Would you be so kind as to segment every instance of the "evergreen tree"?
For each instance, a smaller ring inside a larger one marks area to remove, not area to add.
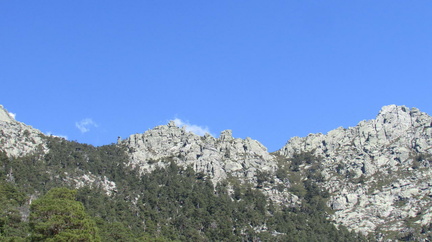
[[[32,241],[100,241],[97,228],[95,222],[86,214],[83,204],[75,200],[76,191],[65,188],[53,188],[44,196],[34,201],[31,206],[30,223],[32,233],[31,237]]]
[[[12,184],[0,181],[0,241],[19,241],[19,237],[23,239],[28,231],[28,225],[23,221],[19,210],[22,209],[25,202],[26,196],[21,192]]]

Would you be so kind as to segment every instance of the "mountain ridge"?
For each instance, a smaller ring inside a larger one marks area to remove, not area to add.
[[[358,231],[371,232],[380,229],[379,225],[393,231],[402,230],[406,225],[400,222],[401,218],[416,218],[416,222],[420,225],[430,225],[430,211],[424,211],[432,205],[429,198],[432,194],[430,160],[432,143],[431,117],[415,108],[409,109],[404,106],[389,105],[382,108],[376,119],[361,122],[356,126],[345,129],[340,127],[325,134],[313,134],[302,138],[296,137],[291,139],[278,153],[289,157],[296,153],[309,152],[317,156],[323,157],[321,163],[322,174],[327,182],[322,183],[333,195],[328,204],[336,211],[332,218],[339,222]],[[410,200],[405,203],[400,201]],[[393,222],[385,222],[393,219]]]
[[[209,135],[199,136],[175,125],[174,120],[165,125],[160,125],[141,134],[134,134],[123,140],[118,140],[116,146],[124,150],[128,158],[124,165],[136,170],[142,175],[149,174],[157,169],[170,167],[170,161],[183,168],[190,167],[196,172],[208,177],[214,184],[237,181],[246,184],[251,184],[274,203],[290,207],[297,207],[305,198],[302,188],[311,182],[319,190],[326,191],[325,204],[331,209],[327,216],[335,223],[364,234],[374,234],[378,240],[388,239],[391,234],[396,233],[408,234],[413,233],[421,234],[432,222],[432,172],[430,168],[432,161],[432,117],[414,108],[408,108],[404,106],[388,105],[381,109],[375,119],[360,121],[356,126],[345,128],[340,127],[325,134],[319,133],[306,136],[290,138],[280,150],[271,153],[259,142],[250,138],[242,139],[232,137],[232,130],[223,130],[217,139]],[[15,120],[4,108],[0,105],[0,138],[1,150],[11,157],[22,157],[32,154],[49,154],[49,143],[42,132]],[[99,184],[108,196],[112,196],[120,189],[116,183],[105,176],[82,172],[75,177],[66,177],[65,182],[78,188],[90,184]],[[234,194],[234,187],[230,184],[228,188],[229,194]]]
[[[18,157],[27,155],[35,152],[41,149],[45,153],[48,151],[45,143],[42,138],[44,134],[40,131],[30,126],[18,121],[0,104],[0,143],[2,146],[1,150],[6,152],[9,156],[13,156]]]

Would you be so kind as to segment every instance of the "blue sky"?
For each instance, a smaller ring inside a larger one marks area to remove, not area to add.
[[[354,126],[361,120],[374,118],[382,106],[391,104],[404,105],[432,114],[432,1],[359,0],[269,1],[153,1],[45,1],[0,1],[0,79],[1,87],[0,104],[16,115],[16,119],[48,133],[66,136],[71,140],[99,145],[116,142],[117,136],[125,138],[134,133],[140,133],[173,119],[193,126],[196,130],[205,129],[217,137],[222,130],[233,129],[233,137],[257,139],[272,151],[282,148],[289,138],[319,132],[325,133],[340,126]]]

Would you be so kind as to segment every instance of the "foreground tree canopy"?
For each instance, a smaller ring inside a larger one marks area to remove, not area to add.
[[[91,219],[85,211],[83,204],[80,202],[76,201],[76,191],[65,188],[55,188],[51,190],[44,196],[34,201],[31,206],[30,223],[32,232],[31,239],[33,241],[100,241],[95,221]]]

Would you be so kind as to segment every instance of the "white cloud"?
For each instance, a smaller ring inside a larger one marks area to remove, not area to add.
[[[90,118],[86,118],[80,121],[81,122],[76,122],[75,125],[81,132],[82,133],[84,133],[89,132],[91,127],[98,127],[98,125]]]
[[[10,116],[14,119],[16,119],[15,116],[16,118],[16,114],[14,113],[8,112]]]
[[[210,130],[205,126],[200,126],[191,124],[187,122],[185,122],[180,119],[177,118],[173,120],[176,126],[181,127],[185,126],[186,131],[194,133],[194,134],[202,136],[206,134],[206,133],[211,134]]]
[[[68,137],[64,135],[56,135],[54,134],[50,131],[49,130],[46,134],[46,135],[51,136],[62,138],[68,140]]]

